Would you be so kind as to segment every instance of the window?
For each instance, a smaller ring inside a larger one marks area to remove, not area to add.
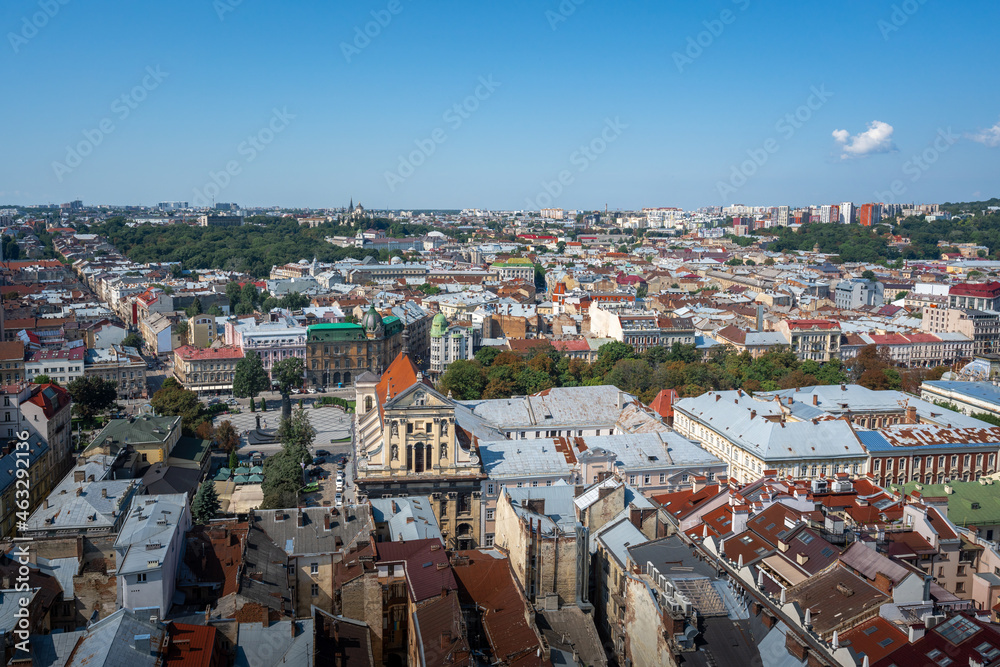
[[[314,562],[310,564],[310,575],[314,575],[318,574],[318,563]]]
[[[484,547],[494,547],[494,534],[486,534],[484,540]]]
[[[312,584],[311,587],[311,596],[316,598],[319,594],[319,588],[318,584]]]
[[[537,480],[533,480],[531,483],[531,486],[534,487],[538,487],[538,482]]]
[[[634,486],[636,482],[636,476],[634,475],[629,475],[629,484]]]
[[[651,484],[651,477],[649,474],[645,474],[643,479],[643,483],[646,487],[647,486]]]
[[[666,476],[665,473],[660,473],[659,476],[659,484],[664,484]]]
[[[493,484],[492,482],[487,484],[487,495],[493,495],[495,491],[494,482]]]
[[[491,521],[489,520],[494,520],[495,514],[495,510],[491,509],[487,509],[486,512],[486,520]]]
[[[147,574],[145,573],[139,573],[136,577],[136,582],[138,583],[142,583],[147,581]]]

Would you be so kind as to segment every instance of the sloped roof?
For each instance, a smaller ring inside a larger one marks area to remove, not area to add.
[[[459,583],[459,595],[463,603],[473,604],[480,610],[484,629],[496,659],[512,667],[538,667],[551,664],[547,659],[535,656],[541,644],[534,630],[527,620],[528,615],[526,603],[512,577],[508,559],[492,555],[497,552],[468,551],[454,552],[459,558],[453,568]]]
[[[448,556],[440,541],[435,539],[426,539],[403,542],[382,542],[376,544],[378,562],[404,562],[406,566],[407,579],[412,601],[419,602],[440,595],[443,590],[454,590],[458,587],[450,565]]]

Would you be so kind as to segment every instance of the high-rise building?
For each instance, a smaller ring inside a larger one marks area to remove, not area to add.
[[[779,226],[787,226],[789,222],[790,206],[777,206],[777,219],[776,224]]]
[[[862,226],[872,226],[881,222],[881,215],[882,211],[881,204],[875,203],[868,203],[862,205],[859,212],[859,221]]]
[[[853,203],[849,202],[844,202],[840,205],[839,212],[839,220],[841,224],[850,224],[854,222],[855,214],[855,208]]]

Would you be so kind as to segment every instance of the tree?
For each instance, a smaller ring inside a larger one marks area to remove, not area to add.
[[[263,367],[261,359],[257,352],[251,350],[237,363],[233,378],[233,395],[240,398],[253,398],[270,387],[270,383],[267,373]]]
[[[203,313],[202,303],[199,297],[195,297],[195,298],[191,305],[184,310],[188,317],[194,317]]]
[[[304,368],[304,361],[298,357],[290,357],[275,363],[272,367],[271,375],[273,380],[278,386],[282,401],[282,419],[288,419],[291,415],[291,406],[289,398],[290,392],[293,387],[299,387],[303,384]]]
[[[240,441],[239,436],[232,423],[228,420],[223,420],[215,430],[215,438],[218,446],[227,452],[234,452],[239,446]]]
[[[501,352],[500,348],[488,346],[481,348],[475,352],[475,359],[480,363],[482,367],[487,368],[491,366],[496,358]]]
[[[51,384],[56,386],[60,385],[47,374],[42,374],[34,377],[35,378],[31,381],[35,384],[41,385],[46,384]]]
[[[155,393],[150,402],[157,414],[167,416],[182,416],[182,427],[186,435],[193,434],[198,425],[204,418],[204,406],[194,392],[183,388],[172,378],[168,378],[163,384],[160,390]]]
[[[455,400],[471,400],[481,398],[487,383],[485,372],[481,364],[477,361],[463,360],[459,359],[450,363],[441,378],[439,387],[442,393],[446,394],[450,393]]]
[[[233,311],[240,300],[242,289],[238,282],[231,282],[226,285],[225,293],[229,301],[230,310]]]
[[[764,261],[764,265],[767,266],[774,266],[776,262],[773,258],[767,257]]]
[[[862,274],[862,279],[872,282],[876,282],[877,278],[875,274],[872,270],[865,270]]]
[[[303,409],[299,409],[289,418],[282,418],[278,431],[278,436],[282,443],[282,450],[266,460],[264,466],[263,499],[262,508],[271,509],[296,506],[299,492],[303,483],[303,464],[309,463],[312,458],[309,451],[316,433],[309,420],[308,415]]]
[[[239,462],[236,450],[234,449],[229,453],[229,457],[228,466],[230,470],[233,470],[239,466]]]
[[[267,406],[266,401],[264,397],[260,397],[260,411],[262,412],[266,412],[267,410]]]
[[[213,481],[207,479],[199,488],[193,500],[191,508],[192,512],[192,517],[197,524],[206,524],[217,515],[221,505]]]
[[[211,421],[206,419],[206,420],[200,422],[195,430],[195,435],[202,440],[214,440],[215,430],[212,425]]]
[[[138,349],[142,349],[143,341],[141,337],[138,333],[133,332],[126,335],[121,344],[126,347],[132,347]]]
[[[114,381],[106,380],[97,376],[84,376],[73,379],[67,387],[73,401],[73,410],[84,419],[90,419],[100,413],[109,409],[114,405],[117,398],[117,386]]]
[[[187,320],[180,320],[174,327],[174,332],[178,337],[182,345],[186,345],[188,343],[189,327]]]

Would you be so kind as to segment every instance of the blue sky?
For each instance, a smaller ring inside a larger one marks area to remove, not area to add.
[[[164,200],[218,199],[248,205],[341,206],[351,198],[374,208],[525,208],[550,205],[566,208],[807,204],[888,200],[925,202],[997,197],[1000,168],[1000,48],[993,35],[1000,11],[996,2],[844,0],[836,3],[765,3],[759,0],[641,2],[596,0],[485,3],[415,0],[265,2],[261,0],[173,0],[167,4],[70,0],[8,0],[0,6],[5,127],[0,141],[0,203],[57,203],[80,197],[88,203],[151,204]]]

